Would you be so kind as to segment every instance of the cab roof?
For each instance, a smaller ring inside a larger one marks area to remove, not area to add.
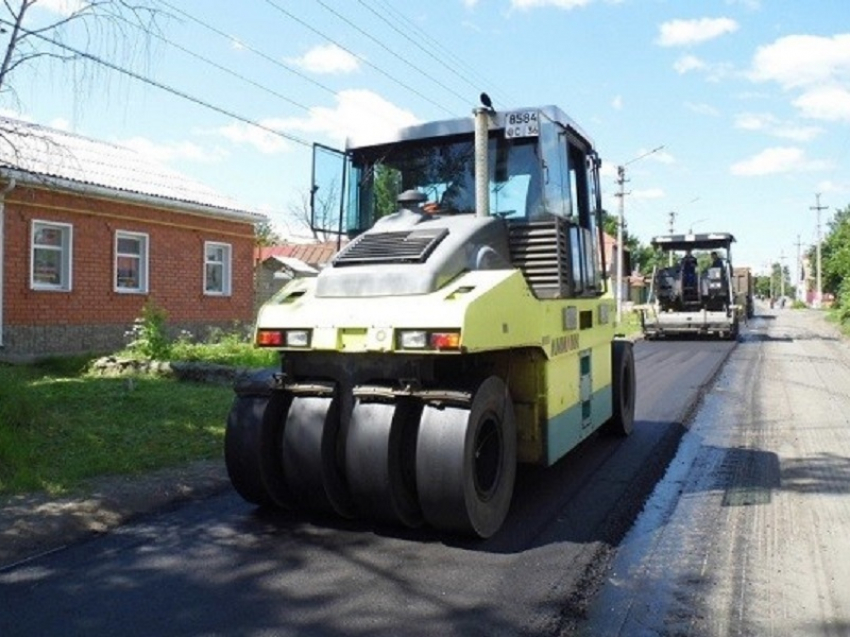
[[[423,123],[396,129],[389,128],[385,133],[356,137],[349,137],[346,141],[346,149],[351,150],[362,147],[376,146],[414,140],[459,135],[474,135],[474,117],[471,112],[467,117]],[[591,147],[595,147],[591,138],[565,113],[559,107],[552,105],[508,109],[503,111],[495,111],[492,116],[490,131],[506,129],[506,118],[511,114],[533,111],[571,130]]]
[[[686,234],[664,235],[654,237],[651,242],[652,247],[667,251],[672,251],[694,249],[704,249],[709,250],[722,248],[728,250],[731,245],[735,240],[734,236],[729,233],[700,233],[698,234]]]

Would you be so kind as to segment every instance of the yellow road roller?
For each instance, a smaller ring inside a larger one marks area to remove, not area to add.
[[[427,123],[389,132],[381,138],[349,139],[344,151],[314,145],[311,220],[315,230],[340,236],[340,250],[318,275],[291,280],[259,310],[255,331],[255,345],[280,351],[280,368],[238,383],[224,438],[226,465],[233,487],[245,500],[260,505],[310,509],[411,527],[427,524],[440,531],[488,538],[498,531],[506,519],[513,495],[517,462],[551,466],[598,429],[624,437],[634,427],[635,375],[631,342],[616,336],[614,303],[608,290],[601,229],[600,160],[589,137],[558,107],[542,106],[501,112],[489,107],[475,108],[470,117]]]

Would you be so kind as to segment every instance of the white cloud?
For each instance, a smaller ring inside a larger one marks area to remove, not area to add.
[[[799,142],[808,142],[815,138],[822,132],[821,128],[813,126],[801,126],[782,121],[768,113],[743,113],[736,116],[735,121],[735,127],[744,130],[762,132],[776,137]]]
[[[267,130],[239,122],[217,129],[217,133],[234,144],[246,144],[253,147],[261,153],[269,155],[285,152],[290,149],[290,142],[284,138]],[[281,121],[277,119],[268,119],[258,122],[264,126],[276,130],[282,130],[286,127],[281,125]]]
[[[674,64],[674,69],[680,74],[684,74],[691,71],[704,70],[708,68],[707,64],[695,56],[691,55],[686,55],[679,58]]]
[[[355,138],[359,141],[376,138],[385,137],[388,130],[418,123],[417,119],[412,113],[393,104],[374,92],[364,89],[350,89],[339,92],[336,96],[337,103],[335,107],[314,107],[310,109],[308,118],[302,119],[294,118],[280,121],[279,124],[291,130],[324,134],[334,141],[341,142],[348,137]]]
[[[336,95],[337,104],[333,107],[312,107],[305,118],[268,118],[261,121],[264,127],[283,132],[308,133],[312,136],[323,136],[340,145],[349,137],[362,141],[384,136],[390,131],[397,128],[414,124],[418,121],[413,114],[392,104],[377,94],[367,90],[353,89],[342,91]],[[284,152],[290,148],[289,142],[273,133],[244,124],[236,123],[217,130],[218,134],[237,144],[247,144],[266,154]]]
[[[694,113],[714,117],[720,117],[720,111],[716,108],[708,104],[702,103],[685,102],[685,107]]]
[[[825,37],[805,35],[794,35],[781,38],[771,44],[759,48],[754,56],[750,76],[754,81],[775,81],[785,89],[815,86],[835,82],[847,82],[850,78],[850,34],[840,34],[832,37]]]
[[[589,5],[594,0],[511,0],[511,7],[517,9],[524,10],[549,6],[561,9],[569,10],[578,7]]]
[[[358,69],[359,63],[356,57],[334,44],[315,47],[299,58],[291,59],[289,61],[304,69],[318,74],[351,73]]]
[[[54,119],[49,122],[48,126],[55,129],[64,131],[68,131],[71,129],[70,122],[65,118],[59,117]]]
[[[612,107],[616,110],[621,110],[623,107],[623,100],[621,95],[616,95],[612,101]]]
[[[850,89],[837,86],[824,86],[806,92],[793,101],[793,105],[798,108],[803,116],[809,118],[830,121],[845,121],[850,122]]]
[[[830,180],[824,180],[819,183],[815,189],[816,192],[823,193],[844,193],[850,191],[850,183],[840,183]]]
[[[84,0],[39,0],[34,6],[51,12],[66,16],[74,14],[84,8],[89,3]]]
[[[632,190],[629,194],[633,199],[648,200],[653,200],[663,198],[665,194],[662,188],[651,188],[650,189],[638,190]]]
[[[824,162],[808,160],[803,150],[795,147],[773,147],[765,150],[749,158],[736,163],[730,167],[730,171],[733,175],[744,176],[759,176],[792,172],[822,170],[830,167]]]
[[[661,24],[659,38],[655,41],[662,46],[683,46],[701,43],[735,31],[740,27],[736,22],[729,18],[703,18],[691,20],[673,20]]]
[[[116,143],[129,148],[150,159],[160,163],[170,163],[176,160],[189,160],[201,163],[214,163],[224,158],[226,154],[220,149],[211,151],[191,142],[176,142],[158,143],[143,137],[138,136],[127,139],[120,140]]]

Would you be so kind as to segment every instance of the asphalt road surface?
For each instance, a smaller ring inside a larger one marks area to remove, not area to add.
[[[687,634],[696,613],[709,619],[710,634],[730,634],[745,621],[734,617],[742,591],[742,578],[712,588],[710,601],[698,582],[687,589],[695,601],[678,605],[676,579],[667,579],[657,602],[646,585],[631,585],[637,575],[658,569],[657,534],[675,544],[674,522],[688,528],[696,545],[727,549],[719,560],[701,568],[740,567],[753,531],[769,531],[774,520],[793,527],[795,509],[789,505],[751,526],[729,526],[726,544],[710,530],[720,515],[710,509],[678,521],[673,514],[693,496],[721,497],[722,512],[763,510],[780,500],[774,482],[789,484],[786,497],[838,499],[848,491],[847,442],[826,450],[820,430],[802,428],[788,453],[806,452],[799,465],[777,463],[782,450],[768,447],[791,416],[813,408],[790,402],[800,383],[791,360],[805,360],[806,399],[838,400],[820,386],[823,381],[839,380],[838,372],[814,371],[839,345],[812,332],[783,327],[790,310],[773,320],[758,319],[739,344],[710,341],[637,343],[638,406],[635,433],[624,441],[593,437],[552,469],[521,471],[510,515],[501,533],[486,542],[465,541],[424,530],[413,531],[257,509],[230,493],[195,502],[0,571],[0,635],[401,635],[474,635]],[[641,516],[646,500],[676,454],[691,416],[696,424],[662,484],[674,479],[676,466],[686,481],[701,467],[700,482],[678,494],[678,482],[667,488],[669,499],[658,505],[660,487]],[[847,522],[847,504],[812,517],[825,548],[840,548],[845,536],[831,525],[833,514]],[[764,560],[790,542],[772,531],[756,542]],[[795,536],[806,558],[830,561],[800,528]],[[706,463],[686,463],[681,454],[705,442],[714,452]],[[834,411],[824,406],[817,421],[832,427],[830,442],[841,435]],[[681,539],[681,568],[692,578],[693,546]],[[805,569],[822,575],[812,599],[831,588],[823,578],[842,569],[835,559],[832,570]],[[731,379],[744,379],[749,389],[757,372],[765,377],[755,393],[734,389]],[[747,426],[730,426],[724,409],[738,408]],[[728,446],[715,426],[747,436]],[[741,372],[720,371],[729,355]],[[792,560],[788,560],[783,578],[796,582]],[[828,599],[847,602],[848,586]],[[763,569],[753,585],[776,575]],[[772,399],[755,397],[769,384]],[[617,546],[639,517],[619,553]],[[837,618],[833,603],[820,606]],[[844,401],[849,387],[845,357]],[[786,595],[783,608],[792,608],[792,598]],[[645,608],[654,625],[637,612]],[[758,612],[743,619],[757,622]],[[730,479],[730,489],[716,486]]]
[[[619,550],[612,569],[581,630],[580,635],[807,636],[850,636],[850,346],[825,330],[824,320],[812,312],[777,311],[755,321],[729,360],[682,441],[679,452]]]

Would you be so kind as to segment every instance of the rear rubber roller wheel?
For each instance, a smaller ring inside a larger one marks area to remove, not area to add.
[[[605,434],[623,437],[627,436],[632,432],[634,425],[634,415],[636,395],[636,382],[634,364],[633,346],[630,341],[615,340],[612,344],[612,391],[613,413],[612,418],[602,427]]]
[[[513,405],[505,383],[493,375],[483,382],[476,391],[470,408],[424,406],[417,439],[416,462],[416,481],[420,504],[426,521],[437,529],[476,535],[482,538],[490,537],[500,528],[509,510],[515,481],[517,437]]]
[[[234,399],[227,421],[224,440],[226,469],[233,487],[242,498],[251,503],[259,505],[267,505],[272,504],[271,496],[265,488],[260,471],[259,461],[261,446],[261,433],[263,418],[269,400],[269,396],[237,395]]]
[[[281,455],[284,476],[287,488],[303,507],[328,512],[333,512],[344,517],[353,517],[353,503],[340,467],[339,436],[340,427],[338,397],[293,396],[283,431]]]
[[[423,520],[416,493],[415,476],[416,433],[422,406],[411,400],[403,399],[396,403],[364,403],[359,401],[355,404],[347,433],[345,456],[346,477],[356,506],[359,512],[385,522],[400,523],[409,527],[421,526]]]

